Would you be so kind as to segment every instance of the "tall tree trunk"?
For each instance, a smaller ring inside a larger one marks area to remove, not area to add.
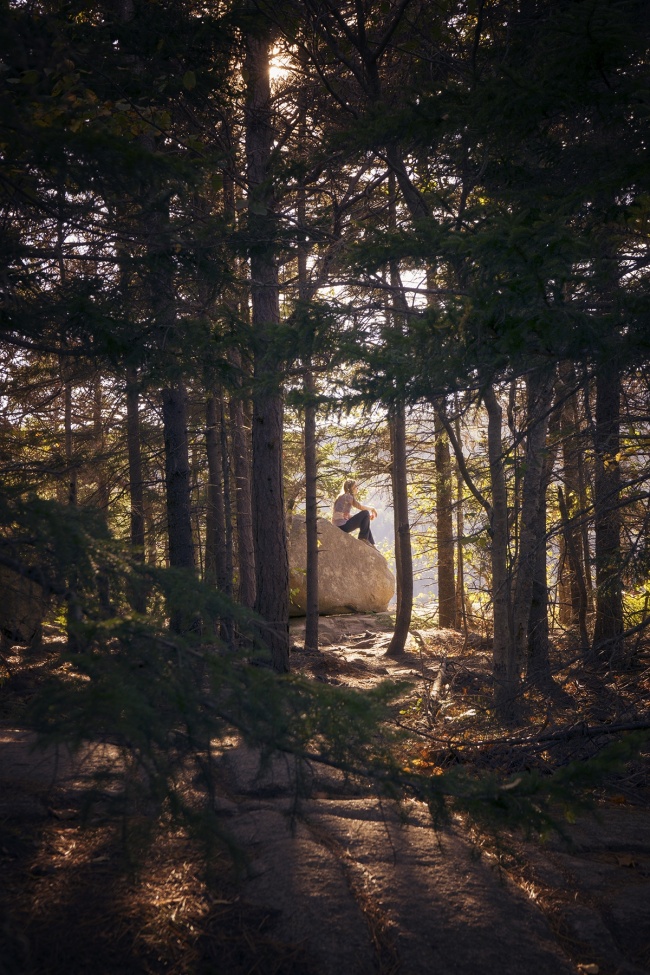
[[[529,372],[526,379],[527,387],[527,422],[525,468],[522,485],[519,542],[513,605],[513,615],[515,660],[517,669],[523,667],[528,651],[528,639],[535,573],[539,551],[545,544],[545,532],[540,521],[539,514],[542,497],[546,439],[549,415],[553,395],[554,373],[543,366]]]
[[[527,666],[526,670],[528,679],[541,688],[546,689],[552,684],[552,675],[550,661],[550,639],[548,609],[547,555],[546,529],[547,513],[547,494],[552,479],[557,447],[560,411],[556,406],[549,419],[547,440],[540,491],[540,497],[535,532],[538,542],[535,560],[529,628]]]
[[[452,471],[449,441],[436,409],[434,422],[435,430],[436,504],[436,535],[438,566],[437,582],[438,586],[439,624],[441,628],[455,629],[457,625],[456,608],[456,595],[454,565],[453,491],[452,490]]]
[[[190,486],[190,470],[188,441],[187,396],[183,383],[179,381],[162,391],[162,404],[165,459],[165,471],[169,548],[169,565],[174,568],[182,568],[194,570],[195,564],[191,517]]]
[[[486,385],[483,395],[488,414],[488,448],[492,505],[490,522],[493,611],[493,671],[495,704],[499,718],[506,723],[513,721],[516,714],[516,696],[519,685],[513,637],[511,630],[511,580],[508,565],[508,520],[507,493],[503,459],[502,434],[502,410],[492,386]]]
[[[512,567],[516,566],[519,552],[519,540],[522,474],[523,470],[520,456],[521,446],[519,432],[517,427],[516,414],[520,392],[520,383],[518,379],[511,379],[509,384],[506,417],[512,445],[510,457],[511,465],[511,477],[510,481],[508,521],[509,541],[509,560]]]
[[[531,606],[528,623],[527,674],[528,679],[539,687],[547,687],[552,681],[549,651],[548,589],[547,576],[546,523],[547,508],[546,497],[547,484],[544,484],[540,499],[535,530],[538,541],[535,557],[531,595]]]
[[[138,375],[134,366],[127,367],[126,405],[127,445],[129,476],[130,522],[130,536],[133,558],[140,562],[145,562],[145,528],[144,495],[140,428]],[[145,613],[147,601],[145,588],[134,579],[135,584],[130,595],[130,602],[137,613]]]
[[[596,418],[594,434],[595,458],[595,523],[596,615],[592,654],[613,663],[620,662],[624,657],[622,587],[620,574],[621,568],[621,517],[619,504],[621,483],[620,464],[620,398],[621,386],[620,373],[616,361],[611,360],[607,363],[601,363],[596,380]]]
[[[195,567],[200,578],[204,578],[205,572],[205,561],[204,534],[202,530],[201,507],[200,503],[193,503],[192,508],[193,532],[193,539],[195,558]],[[190,449],[190,486],[191,496],[199,500],[200,495],[201,473],[204,469],[203,456],[196,443]]]
[[[139,561],[145,561],[145,551],[144,483],[143,479],[139,409],[139,394],[137,370],[133,367],[127,367],[126,405],[127,409],[127,444],[129,475],[130,520],[130,535],[133,557]]]
[[[233,583],[232,541],[229,462],[223,394],[218,394],[210,387],[206,401],[206,453],[208,464],[208,484],[206,514],[206,581],[228,597],[232,597]],[[230,646],[233,641],[233,626],[230,612],[221,615],[219,623],[220,636]]]
[[[289,668],[289,632],[288,627],[289,605],[289,578],[288,555],[282,481],[282,464],[281,449],[283,429],[283,413],[281,397],[274,395],[264,395],[258,392],[254,397],[253,416],[253,456],[254,532],[256,571],[256,594],[255,609],[265,622],[261,632],[263,641],[269,648],[274,669],[279,672],[287,672]],[[268,373],[261,370],[255,373],[261,383]]]
[[[584,451],[582,444],[577,451],[578,463],[578,483],[579,511],[583,513],[581,521],[581,563],[584,567],[584,573],[587,592],[588,606],[588,613],[594,614],[594,586],[592,576],[592,559],[589,526],[588,519],[584,515],[588,511],[589,505],[587,486],[587,473],[585,469],[585,460]],[[576,428],[578,421],[578,413],[576,407]]]
[[[101,382],[101,377],[97,376],[95,380],[93,403],[93,435],[95,456],[96,460],[95,467],[96,489],[96,505],[106,518],[108,513],[109,503],[109,485],[107,477],[104,456],[105,449],[103,419],[103,396]]]
[[[273,333],[280,321],[278,275],[273,243],[276,236],[276,219],[273,215],[270,182],[272,130],[269,69],[269,36],[251,33],[247,36],[245,65],[247,74],[246,141],[248,191],[248,228],[250,239],[252,318],[255,343],[252,447],[253,451],[253,507],[256,572],[256,610],[265,622],[261,636],[270,650],[274,669],[279,672],[289,671],[289,571],[284,502],[282,460],[283,434],[283,397],[279,379],[281,364],[273,346]]]
[[[139,407],[140,396],[138,370],[134,365],[126,365],[126,427],[129,480],[130,528],[131,557],[138,562],[146,562],[145,545],[145,529],[144,488]],[[116,249],[120,265],[120,281],[123,300],[126,308],[130,307],[130,282],[128,249],[123,241],[117,240]],[[146,590],[137,579],[129,594],[129,601],[136,612],[145,614],[147,606]],[[134,0],[117,0],[115,9],[119,20],[124,24],[131,22],[135,13]],[[121,217],[123,214],[123,207],[118,207]]]
[[[305,486],[306,496],[306,592],[305,651],[318,652],[319,624],[319,587],[317,486],[318,482],[316,410],[316,386],[312,369],[312,335],[304,337],[309,347],[305,359],[304,387],[305,401],[304,425]],[[298,271],[299,299],[302,304],[309,300],[308,270],[307,266],[308,246],[306,238],[306,189],[302,184],[298,190],[298,205],[297,210],[299,237],[297,261]],[[299,138],[303,144],[307,137],[305,93],[301,91],[299,95]]]
[[[468,627],[467,604],[465,591],[464,568],[464,552],[463,548],[464,530],[464,481],[460,467],[456,460],[456,540],[457,546],[456,569],[456,611],[457,627],[461,624],[467,641],[469,631]],[[455,431],[457,442],[461,443],[460,414],[457,393],[455,399]]]
[[[219,403],[220,439],[223,479],[223,502],[225,526],[225,587],[224,592],[230,599],[234,596],[234,519],[232,489],[231,445],[229,441],[229,425],[226,415],[226,397],[222,391]],[[227,115],[223,117],[222,134],[223,143],[228,153],[228,162],[222,171],[223,181],[223,216],[227,224],[235,231],[237,220],[234,171],[235,165],[231,125]],[[238,311],[237,290],[228,289],[226,296],[226,306],[235,317]],[[232,621],[229,616],[229,621],[224,621],[224,634],[232,646],[234,637]],[[241,267],[241,259],[235,257],[235,268]]]
[[[390,420],[391,440],[391,476],[394,514],[397,592],[397,605],[395,629],[386,653],[390,657],[397,657],[403,653],[411,622],[413,601],[413,570],[408,501],[406,433],[406,420],[404,403],[400,402],[392,407]]]
[[[233,546],[233,522],[230,455],[226,417],[225,399],[223,391],[219,398],[220,443],[223,478],[223,501],[225,528],[225,536],[224,543],[225,549],[224,572],[224,593],[231,599],[233,595],[234,557]]]
[[[229,409],[233,463],[235,483],[235,502],[239,582],[238,587],[238,601],[244,606],[253,608],[255,601],[255,557],[253,536],[250,441],[250,429],[247,425],[242,394],[236,389],[230,396]],[[241,358],[238,352],[233,352],[230,359],[239,371],[241,368]],[[241,381],[236,382],[241,390]]]
[[[191,519],[190,486],[190,469],[188,444],[187,397],[184,386],[180,381],[162,391],[162,408],[165,460],[165,473],[168,546],[169,567],[191,570],[195,569],[194,548]],[[170,627],[174,632],[181,633],[194,627],[197,621],[195,616],[189,614],[180,606],[170,609]]]
[[[72,423],[73,401],[73,386],[70,380],[66,379],[64,385],[64,442],[67,479],[67,504],[72,507],[76,507],[78,502],[78,472],[74,455],[73,427]]]
[[[102,407],[102,394],[101,377],[97,376],[95,381],[93,403],[93,434],[95,454],[96,490],[96,505],[108,532],[108,525],[109,489],[104,459],[104,441]],[[110,596],[109,579],[105,572],[100,569],[97,573],[97,588],[100,612],[106,619],[112,614]]]
[[[168,547],[166,533],[162,539],[163,545],[163,553],[162,557],[159,555],[160,539],[154,515],[153,504],[150,499],[146,499],[144,507],[145,537],[145,556],[144,560],[148,565],[157,566],[161,563],[166,564],[168,557],[167,551]]]
[[[304,433],[306,496],[306,599],[305,651],[318,652],[319,624],[319,595],[318,591],[319,579],[318,569],[317,486],[318,473],[317,468],[316,406],[314,401],[315,393],[315,385],[312,371],[307,369],[304,376],[305,406]]]
[[[575,623],[574,616],[572,580],[572,572],[566,540],[566,536],[564,532],[559,538],[558,583],[558,618],[561,626],[569,628]]]
[[[582,651],[588,660],[591,654],[587,628],[587,592],[580,562],[580,550],[576,534],[571,523],[567,502],[562,488],[558,485],[558,501],[563,531],[566,559],[572,577],[578,589],[577,621],[579,629]]]
[[[174,568],[196,569],[191,519],[191,487],[188,436],[187,397],[183,378],[175,377],[161,392],[161,399],[165,461],[165,477],[169,565]],[[143,228],[149,265],[146,284],[160,351],[177,348],[179,343],[173,261],[169,222],[169,193],[161,193],[161,185],[142,185],[142,199],[147,213]],[[135,15],[135,4],[130,0],[117,0],[117,14],[123,23],[131,22]],[[195,619],[190,620],[179,610],[170,611],[170,627],[177,632],[195,623]],[[151,154],[157,150],[157,139],[151,132],[138,136],[140,147]]]
[[[60,362],[61,377],[63,384],[64,414],[64,444],[67,484],[67,493],[66,502],[72,508],[76,507],[78,500],[78,472],[74,455],[72,415],[73,405],[73,386],[70,374],[70,365],[63,356]],[[82,648],[79,635],[79,625],[82,619],[81,606],[78,595],[78,577],[75,567],[71,566],[68,576],[66,626],[68,651],[79,652]],[[64,252],[65,232],[62,210],[64,202],[65,192],[62,178],[59,190],[59,204],[61,208],[57,220],[56,250],[60,281],[63,288],[67,282],[67,271]]]
[[[72,508],[76,508],[78,501],[78,474],[74,452],[72,417],[73,401],[73,389],[71,380],[67,378],[64,381],[64,441],[67,481],[67,504]],[[82,649],[82,644],[78,630],[82,620],[82,612],[78,592],[79,578],[74,564],[70,569],[68,575],[67,611],[66,618],[67,646],[69,651],[75,653]],[[64,363],[64,374],[68,372],[68,365]]]
[[[580,450],[576,441],[577,427],[575,394],[570,394],[567,399],[562,410],[561,423],[564,489],[563,494],[567,516],[563,521],[564,548],[563,573],[563,598],[570,600],[570,612],[564,614],[564,621],[574,624],[579,623],[581,613],[587,612],[582,604],[582,594],[586,586],[584,569],[582,559],[582,543],[581,530],[574,519],[578,519],[581,513],[581,498],[579,464]],[[562,363],[561,374],[564,383],[568,387],[575,384],[575,374],[572,366]]]
[[[165,464],[165,475],[169,565],[173,568],[195,570],[195,560],[191,516],[191,482],[189,456],[187,394],[182,376],[175,376],[161,392]],[[149,296],[158,342],[158,353],[165,357],[171,374],[175,374],[177,366],[175,352],[179,351],[180,339],[178,327],[168,194],[160,195],[160,187],[150,189],[146,231],[147,237],[148,281]],[[196,620],[187,618],[179,609],[170,613],[170,627],[177,632],[195,624]],[[155,138],[149,134],[139,137],[143,147],[152,153],[156,148]]]
[[[391,452],[391,475],[393,502],[396,574],[396,620],[394,633],[386,652],[387,656],[396,657],[403,654],[411,622],[413,602],[413,570],[408,498],[408,477],[405,404],[401,399],[393,404],[389,413],[389,421]],[[401,278],[398,260],[389,260],[389,271],[392,296],[392,308],[387,309],[387,325],[402,333],[408,317],[409,310]],[[396,175],[392,170],[389,175],[389,230],[396,231],[397,226]]]
[[[225,542],[226,530],[223,485],[223,473],[219,405],[213,389],[209,387],[206,400],[206,453],[208,472],[206,515],[205,577],[207,584],[214,585],[222,592],[226,592],[227,586],[226,546]]]
[[[144,485],[140,417],[140,378],[136,364],[130,363],[126,365],[126,438],[129,478],[129,502],[131,557],[136,562],[146,563],[145,539]],[[131,255],[125,241],[119,240],[115,243],[119,266],[119,281],[121,296],[126,315],[133,310]],[[134,573],[128,589],[128,599],[135,612],[145,614],[147,607],[147,592],[143,578]],[[127,0],[119,5],[120,15],[124,23],[133,18],[132,0]],[[125,218],[124,207],[117,207],[121,219]]]

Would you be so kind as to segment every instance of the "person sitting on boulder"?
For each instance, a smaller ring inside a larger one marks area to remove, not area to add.
[[[351,479],[344,480],[342,493],[336,499],[333,506],[332,523],[347,533],[359,528],[359,539],[373,546],[375,544],[370,528],[370,521],[377,517],[377,510],[373,507],[366,507],[356,499],[357,482]],[[350,512],[352,507],[360,509],[358,513],[351,517]]]

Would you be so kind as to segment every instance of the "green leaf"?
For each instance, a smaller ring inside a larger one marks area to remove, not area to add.
[[[183,85],[187,90],[191,90],[195,88],[197,81],[195,72],[190,70],[185,73],[182,80]]]

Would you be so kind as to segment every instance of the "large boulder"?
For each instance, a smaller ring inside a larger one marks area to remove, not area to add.
[[[324,519],[318,519],[319,551],[319,610],[322,615],[330,615],[352,613],[384,612],[395,591],[395,580],[386,560],[377,549],[358,539],[356,535],[348,534]],[[289,552],[291,597],[290,616],[304,616],[306,611],[306,526],[304,518],[294,517],[289,537]]]
[[[4,566],[0,566],[0,636],[2,644],[5,648],[13,644],[36,645],[42,640],[42,625],[48,603],[43,588],[37,583]]]

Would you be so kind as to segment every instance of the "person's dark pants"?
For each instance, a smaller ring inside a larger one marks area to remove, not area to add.
[[[359,527],[359,539],[366,540],[373,545],[375,544],[370,528],[370,512],[363,510],[349,518],[345,524],[339,526],[344,532],[348,533],[353,531]]]

